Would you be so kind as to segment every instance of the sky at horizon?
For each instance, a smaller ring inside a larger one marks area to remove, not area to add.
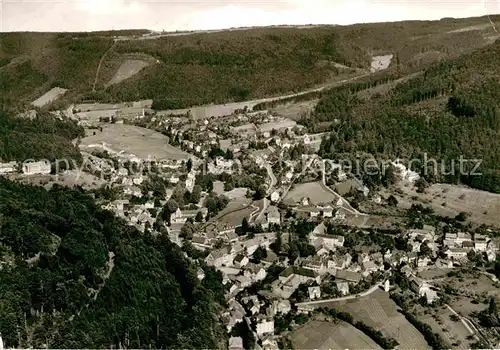
[[[232,27],[261,26],[271,25],[336,24],[342,25],[371,22],[383,22],[407,20],[434,20],[446,17],[473,17],[500,13],[500,0],[415,0],[411,1],[391,0],[252,0],[162,0],[0,0],[0,31],[90,31],[118,29],[147,29],[160,31],[225,29]]]

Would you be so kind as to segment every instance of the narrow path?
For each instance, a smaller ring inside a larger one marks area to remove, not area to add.
[[[270,185],[267,191],[267,196],[269,196],[273,191],[277,183],[277,179],[273,172],[271,165],[270,165],[267,161],[265,166],[269,177],[271,181]],[[258,222],[261,220],[268,208],[270,204],[270,202],[267,198],[263,198],[263,207],[261,211],[257,217],[256,220]]]
[[[318,300],[306,302],[297,303],[295,304],[297,307],[302,306],[316,305],[325,303],[351,300],[367,296],[373,293],[379,289],[383,284],[382,282],[379,282],[368,290],[364,292],[358,294],[346,296],[344,297],[335,298],[322,300]]]
[[[342,208],[352,214],[358,216],[368,216],[367,214],[363,213],[360,212],[351,206],[349,202],[340,195],[337,193],[326,184],[326,172],[324,167],[323,165],[322,174],[322,183],[323,187],[331,193],[338,199],[342,200]]]
[[[211,105],[200,105],[182,109],[175,109],[171,110],[157,111],[157,116],[167,116],[171,114],[185,114],[190,112],[194,119],[206,118],[211,116],[218,117],[231,114],[238,109],[243,109],[245,106],[251,110],[257,105],[261,103],[284,100],[309,94],[315,92],[320,92],[324,90],[342,85],[372,75],[371,73],[367,73],[331,83],[324,84],[319,87],[309,89],[296,93],[264,98],[239,102],[235,102],[223,104]]]
[[[251,223],[252,223],[254,219],[253,219],[256,213],[259,212],[260,208],[252,204],[249,206],[255,209],[250,215],[248,220],[250,224]]]
[[[453,314],[459,318],[462,323],[471,335],[475,335],[475,332],[469,325],[466,321],[466,318],[465,318],[460,315],[453,309],[447,304],[446,305],[446,306]]]
[[[100,70],[103,62],[105,58],[109,52],[115,45],[117,41],[115,40],[113,43],[103,55],[100,60],[96,73],[95,79],[93,84],[92,91],[95,92],[95,88],[98,80]]]
[[[106,268],[107,268],[105,273],[102,277],[104,282],[100,285],[93,298],[93,300],[96,300],[100,292],[105,285],[111,274],[115,265],[114,260],[115,255],[114,252],[108,252],[108,261],[106,264]]]

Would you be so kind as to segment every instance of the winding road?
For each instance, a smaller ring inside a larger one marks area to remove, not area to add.
[[[115,40],[113,43],[103,55],[100,60],[99,63],[96,73],[95,79],[93,84],[92,91],[95,92],[95,88],[98,80],[100,70],[105,58],[109,52],[115,45],[117,41]]]

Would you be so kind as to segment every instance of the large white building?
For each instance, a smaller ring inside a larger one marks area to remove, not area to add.
[[[28,175],[43,174],[50,174],[51,170],[51,164],[47,161],[41,161],[37,162],[33,162],[23,163],[23,173]]]
[[[12,173],[16,171],[16,167],[17,163],[14,161],[6,163],[0,163],[0,174],[3,174]]]
[[[396,160],[396,162],[392,162],[392,164],[395,170],[396,175],[400,177],[401,180],[406,181],[413,183],[420,178],[419,174],[406,168],[403,164],[398,161],[400,160]]]

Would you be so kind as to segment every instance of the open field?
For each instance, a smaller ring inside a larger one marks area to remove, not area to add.
[[[294,203],[299,202],[302,198],[307,197],[310,199],[310,204],[329,203],[333,202],[336,198],[332,193],[325,189],[320,181],[316,182],[312,182],[308,183],[297,184],[289,191],[284,200],[286,202],[290,202]]]
[[[460,297],[449,304],[457,313],[464,317],[468,317],[472,312],[477,311],[481,311],[487,308],[488,306],[487,304],[477,303],[472,303],[473,299],[471,298],[464,297]]]
[[[171,159],[178,160],[193,158],[194,157],[185,152],[168,144],[168,138],[160,133],[147,129],[130,125],[120,124],[111,124],[103,127],[102,133],[86,137],[81,140],[80,148],[84,149],[95,148],[105,149],[114,154],[122,155],[135,156],[144,159],[150,158],[158,161]]]
[[[339,322],[337,323],[321,321],[311,321],[295,330],[291,335],[292,343],[296,349],[380,349],[382,348],[366,335],[351,325],[345,322]]]
[[[372,57],[371,67],[371,71],[372,73],[378,71],[384,70],[388,68],[390,66],[393,56],[394,55],[390,54],[389,55],[375,56]]]
[[[437,287],[442,287],[447,284],[454,288],[462,294],[472,295],[478,295],[485,294],[494,296],[498,298],[500,297],[500,291],[493,281],[488,277],[482,274],[474,275],[467,274],[462,276],[456,277],[448,277],[441,279],[439,283],[432,283]]]
[[[67,89],[56,87],[54,87],[54,88],[50,90],[43,95],[39,97],[39,98],[32,102],[32,105],[36,107],[42,107],[56,100],[67,92]]]
[[[399,202],[399,206],[404,209],[408,208],[414,203],[420,202],[425,205],[430,205],[438,215],[454,217],[461,212],[470,213],[469,221],[479,224],[485,224],[489,225],[500,226],[500,194],[496,194],[484,191],[477,190],[461,186],[446,184],[433,184],[425,190],[423,194],[416,192],[415,188],[402,186],[401,189],[404,195],[398,194],[394,194]],[[414,201],[412,198],[418,198]]]
[[[227,206],[224,210],[220,212],[215,221],[218,222],[235,226],[241,225],[242,222],[245,217],[248,219],[250,215],[255,209],[248,205],[252,203],[250,199],[244,199],[240,200],[234,201],[229,202]]]
[[[424,338],[415,327],[408,322],[404,316],[397,311],[398,307],[389,297],[389,295],[381,290],[377,290],[369,296],[345,302],[331,302],[326,306],[351,313],[356,320],[360,320],[372,327],[380,331],[387,337],[391,337],[397,340],[400,344],[398,348],[403,349],[428,349],[429,347]]]
[[[476,340],[468,340],[467,337],[472,334],[460,320],[453,320],[449,317],[455,314],[446,307],[442,307],[437,310],[432,310],[432,314],[425,314],[417,316],[419,320],[429,325],[433,331],[441,335],[444,340],[455,348],[465,349],[466,348],[470,348],[470,344]]]
[[[133,76],[138,73],[143,69],[150,65],[148,62],[141,60],[128,60],[123,62],[111,80],[107,84],[107,86],[119,83]]]
[[[313,100],[287,104],[270,109],[271,111],[276,113],[282,116],[296,121],[300,119],[303,115],[307,115],[309,113],[313,111],[319,99],[313,99]]]
[[[420,271],[416,274],[420,277],[426,280],[431,280],[437,278],[442,278],[446,276],[448,272],[453,271],[453,269],[449,269],[431,268],[431,269]]]
[[[113,110],[128,108],[143,108],[147,109],[151,108],[153,101],[151,100],[143,100],[137,101],[132,102],[115,104],[105,103],[87,103],[77,104],[73,106],[77,111],[84,112],[94,111]]]
[[[234,188],[233,190],[225,192],[224,193],[225,196],[232,200],[240,200],[246,198],[247,188]]]

